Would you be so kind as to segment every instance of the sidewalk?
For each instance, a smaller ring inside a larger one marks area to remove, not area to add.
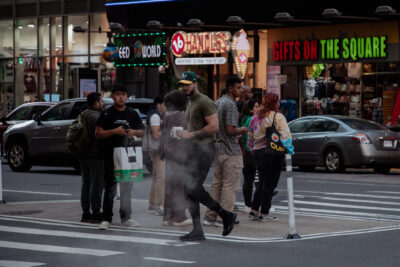
[[[79,201],[75,200],[69,201],[54,201],[8,203],[0,206],[0,215],[8,215],[21,216],[33,218],[48,219],[71,222],[75,223],[80,222],[81,216],[81,210]],[[399,226],[395,223],[374,221],[330,218],[313,216],[306,216],[296,215],[296,226],[298,235],[322,235],[332,233],[356,230],[362,230],[381,227]],[[238,214],[239,226],[235,227],[230,236],[243,239],[248,238],[255,240],[260,239],[277,239],[282,238],[289,232],[288,219],[287,214],[274,213],[280,220],[276,222],[260,222],[250,221],[247,214],[239,211]],[[140,228],[150,229],[156,231],[174,231],[189,232],[192,226],[177,227],[173,226],[162,226],[162,217],[148,212],[148,202],[143,200],[132,200],[133,218],[142,225]],[[120,226],[119,211],[119,201],[114,201],[114,220],[112,225]],[[215,235],[221,235],[222,228],[211,226],[203,226],[205,233]],[[205,207],[202,207],[202,219],[205,212]]]

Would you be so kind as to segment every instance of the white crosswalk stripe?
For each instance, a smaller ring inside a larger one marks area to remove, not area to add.
[[[319,215],[328,217],[330,216],[337,217],[383,221],[400,222],[400,200],[399,202],[400,196],[397,196],[400,192],[390,191],[368,191],[357,193],[309,191],[295,191],[295,210],[298,214]],[[277,212],[287,213],[287,199],[281,199],[278,205],[273,206]]]

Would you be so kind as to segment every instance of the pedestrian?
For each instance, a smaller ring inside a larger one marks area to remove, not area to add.
[[[88,109],[82,112],[83,119],[85,120],[84,125],[86,128],[86,132],[90,139],[89,147],[86,153],[81,156],[79,160],[82,175],[81,198],[81,205],[83,213],[82,215],[81,222],[100,223],[101,221],[101,199],[104,186],[104,168],[102,148],[99,140],[96,140],[95,135],[96,125],[104,105],[102,97],[99,93],[92,93],[87,96],[87,101]]]
[[[251,209],[253,192],[253,186],[255,179],[257,170],[252,153],[248,145],[248,134],[247,132],[241,136],[240,141],[240,146],[242,151],[243,161],[243,178],[244,178],[243,182],[242,189],[244,200],[245,205],[244,210],[245,213],[250,213]],[[259,105],[255,100],[249,99],[244,103],[243,110],[240,116],[239,121],[239,126],[249,128],[250,122],[253,117],[253,115],[258,113]]]
[[[187,130],[177,131],[177,135],[182,138],[188,140],[187,159],[185,163],[188,173],[188,178],[185,185],[185,191],[189,201],[189,211],[191,215],[193,223],[193,230],[188,234],[180,237],[180,241],[191,241],[204,240],[205,238],[200,219],[200,202],[210,209],[216,212],[222,218],[224,227],[222,235],[226,237],[233,229],[234,224],[236,220],[236,213],[228,211],[222,208],[218,202],[211,198],[208,192],[204,189],[203,185],[215,156],[215,133],[219,130],[217,110],[214,102],[207,96],[199,92],[197,76],[195,73],[188,71],[183,73],[182,78],[178,83],[182,86],[184,92],[190,99],[186,110]]]
[[[242,113],[244,104],[247,100],[253,99],[254,95],[251,88],[249,86],[245,85],[243,85],[242,88],[241,95],[240,93],[239,100],[236,102],[237,108],[240,114]]]
[[[211,197],[220,203],[222,208],[229,211],[233,211],[237,192],[240,186],[241,176],[243,165],[242,153],[238,141],[238,136],[244,134],[248,131],[246,127],[238,128],[239,116],[235,101],[235,98],[240,96],[242,86],[241,81],[237,76],[230,76],[226,82],[226,94],[217,100],[216,104],[218,113],[219,129],[217,133],[216,154],[213,164],[214,170],[214,178],[210,192]],[[203,222],[206,225],[223,226],[222,221],[218,218],[216,212],[208,209]]]
[[[192,224],[192,220],[187,218],[185,211],[188,206],[188,202],[185,196],[185,191],[184,187],[187,174],[185,162],[187,157],[187,140],[177,138],[175,134],[176,127],[181,127],[181,129],[186,129],[185,108],[186,110],[186,95],[181,91],[177,90],[169,93],[165,96],[164,102],[167,110],[164,115],[163,133],[161,139],[161,149],[165,158],[165,187],[164,208],[163,225],[183,226]]]
[[[133,109],[126,106],[127,94],[127,90],[125,86],[121,85],[114,85],[111,96],[114,101],[114,105],[104,110],[101,115],[97,124],[96,131],[96,139],[104,139],[104,169],[105,189],[103,201],[103,206],[102,221],[98,229],[104,230],[108,229],[112,221],[113,211],[113,203],[116,192],[117,184],[114,175],[114,170],[113,153],[114,147],[119,147],[124,146],[128,138],[141,137],[144,135],[144,126],[137,112]],[[135,227],[140,225],[131,218],[131,200],[132,182],[120,182],[120,189],[121,194],[120,201],[120,212],[121,222],[122,226]]]
[[[378,98],[375,98],[371,100],[371,102],[373,109],[372,116],[372,120],[376,123],[383,125],[384,122],[383,113],[382,107],[380,107],[379,102],[380,102]]]
[[[158,95],[154,100],[155,109],[150,112],[147,117],[146,122],[146,128],[145,135],[143,139],[143,150],[148,152],[153,163],[152,182],[149,197],[149,211],[153,212],[157,215],[162,216],[163,214],[164,191],[165,185],[165,161],[160,158],[159,149],[159,140],[161,136],[162,125],[162,114],[166,111],[164,103],[164,95]]]
[[[278,151],[287,151],[285,152],[294,155],[294,150],[292,143],[291,133],[284,115],[278,112],[279,104],[279,98],[277,94],[269,92],[264,96],[261,108],[256,115],[254,115],[250,123],[250,131],[248,144],[253,153],[259,176],[259,182],[256,188],[252,204],[252,210],[249,215],[253,220],[266,221],[276,221],[278,218],[269,214],[274,190],[279,181],[284,159],[284,153],[279,154],[270,151],[271,143],[276,147],[279,147]],[[268,145],[267,140],[272,139]],[[271,130],[273,133],[269,137]],[[267,150],[267,145],[269,146]]]

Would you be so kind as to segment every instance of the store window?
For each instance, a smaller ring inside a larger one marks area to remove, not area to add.
[[[16,81],[15,88],[17,88],[15,94],[15,100],[17,106],[23,103],[32,102],[38,101],[38,78],[39,60],[35,57],[27,57],[25,58],[15,58],[15,69],[16,67],[15,76],[16,74],[15,83]]]
[[[63,96],[66,100],[66,98],[70,98],[79,97],[78,78],[78,69],[81,68],[88,68],[88,56],[75,56],[71,57],[65,57],[64,59],[63,70]]]
[[[14,57],[13,56],[13,33],[12,29],[13,25],[13,21],[11,20],[7,20],[9,21],[0,21],[0,58]]]
[[[90,15],[90,42],[91,44],[90,49],[90,53],[93,54],[102,54],[105,48],[108,41],[107,35],[107,31],[109,31],[109,27],[108,20],[106,14],[97,14],[93,15]]]
[[[16,20],[15,29],[15,51],[16,55],[20,57],[33,56],[37,54],[37,19],[27,19],[25,20]]]
[[[87,30],[89,26],[88,15],[82,16],[71,16],[65,17],[64,36],[64,47],[65,55],[82,55],[88,53],[88,31],[82,32],[75,32],[73,27],[80,27]]]
[[[39,19],[39,30],[38,34],[39,42],[39,56],[49,56],[50,54],[50,32],[51,28],[50,19],[48,18],[41,18],[43,19]]]
[[[61,56],[62,54],[62,18],[60,17],[54,17],[56,18],[51,18],[51,43],[52,51],[51,55],[54,56]]]
[[[91,56],[91,68],[98,69],[99,69],[100,75],[100,83],[101,93],[106,96],[109,96],[111,92],[113,85],[116,83],[117,69],[115,68],[113,63],[107,62],[104,60],[102,56]]]
[[[0,60],[0,118],[5,116],[14,109],[14,69],[13,60],[7,60],[3,59],[5,60]]]

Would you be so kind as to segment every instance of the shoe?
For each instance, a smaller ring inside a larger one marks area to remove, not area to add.
[[[155,206],[153,205],[149,205],[148,207],[148,211],[153,211],[155,208]]]
[[[121,223],[122,226],[129,227],[138,227],[141,225],[132,219],[129,219],[129,220],[122,222]]]
[[[221,221],[216,221],[214,224],[214,226],[219,227],[223,227],[223,222]],[[240,224],[240,221],[236,220],[234,224],[236,226]]]
[[[259,219],[259,215],[258,212],[250,211],[249,216],[249,217],[252,221],[257,220]]]
[[[234,211],[239,211],[240,209],[238,205],[234,205]]]
[[[263,216],[261,214],[259,217],[259,221],[261,222],[272,221],[270,222],[277,221],[278,221],[278,218],[274,216],[268,214]]]
[[[162,216],[164,215],[164,211],[160,206],[156,206],[150,211],[158,216]]]
[[[247,206],[246,205],[242,211],[247,214],[249,214],[251,212],[251,208]]]
[[[101,217],[101,215],[100,214],[96,215],[93,214],[91,219],[90,219],[89,223],[96,224],[100,224],[102,222]]]
[[[187,219],[181,222],[173,222],[172,225],[175,226],[181,226],[192,225],[193,223],[192,219]]]
[[[215,225],[216,221],[216,219],[212,219],[207,217],[203,220],[203,224],[207,226],[211,226]]]
[[[91,218],[92,220],[92,216],[89,212],[89,214],[84,213],[83,215],[82,213],[81,222],[84,223],[90,223]]]
[[[201,241],[206,240],[206,239],[203,232],[197,231],[193,231],[188,234],[180,237],[179,236],[180,241],[184,242]]]
[[[223,209],[222,209],[220,213],[219,214],[223,221],[223,230],[222,235],[225,236],[229,235],[233,229],[236,221],[237,214],[234,212],[230,212]]]
[[[161,225],[166,226],[171,226],[171,222],[169,221],[163,221],[163,224]]]
[[[108,230],[109,227],[111,223],[107,221],[102,221],[100,225],[99,224],[99,229],[102,230]]]
[[[275,190],[272,195],[272,197],[273,197],[279,193],[277,192],[279,191]]]
[[[269,211],[270,212],[275,212],[277,210],[273,207],[271,207]]]

